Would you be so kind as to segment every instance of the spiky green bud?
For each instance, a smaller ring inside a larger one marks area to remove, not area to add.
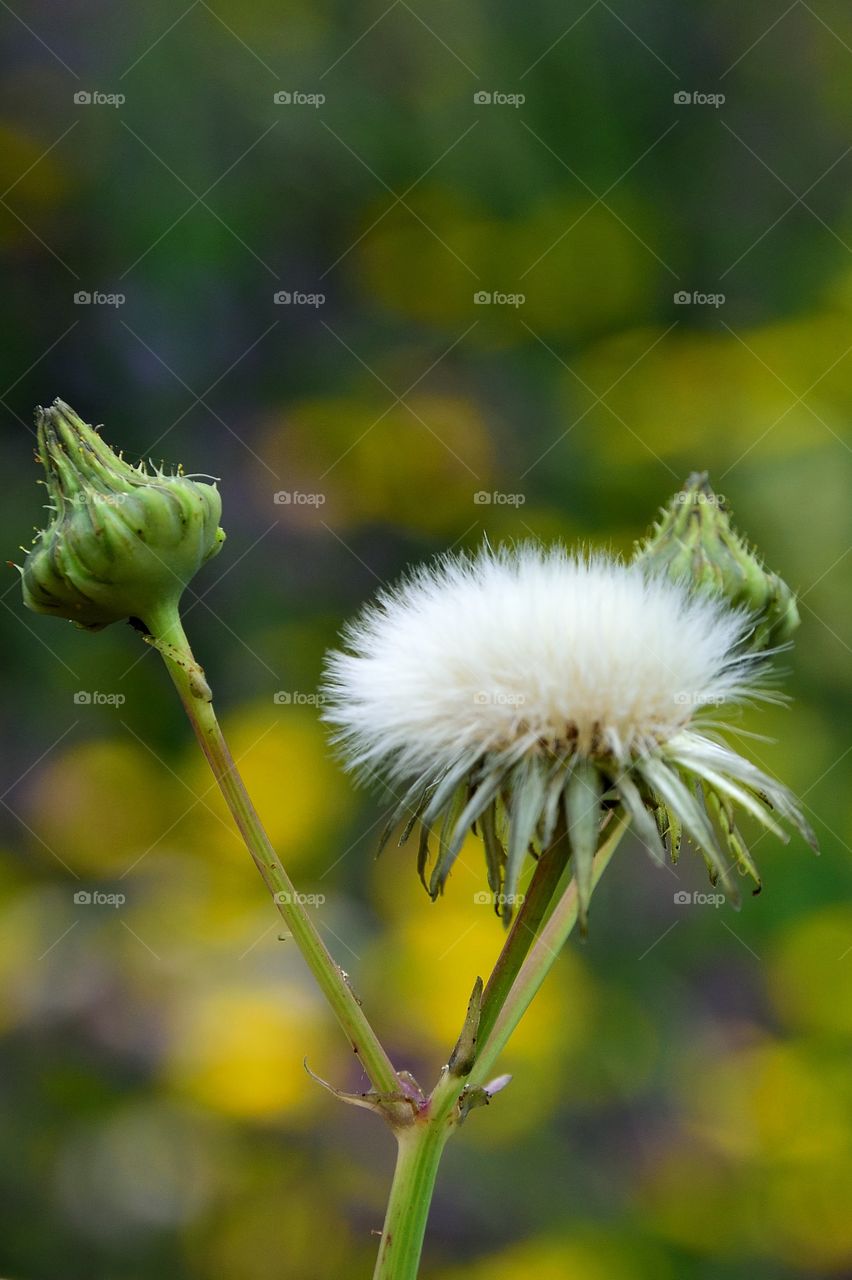
[[[45,468],[52,517],[47,528],[38,533],[21,569],[24,603],[34,611],[70,619],[82,627],[95,630],[126,618],[145,619],[177,603],[184,589],[203,563],[219,551],[225,536],[219,525],[222,501],[214,484],[200,483],[179,473],[171,475],[128,464],[63,402],[57,399],[51,408],[37,410],[38,455]]]
[[[755,626],[749,641],[749,648],[760,651],[787,643],[800,622],[794,593],[779,576],[767,570],[759,556],[732,527],[726,500],[712,491],[706,472],[690,475],[680,492],[675,495],[643,543],[637,544],[636,561],[654,567],[674,579],[690,579],[698,589],[723,595],[733,607],[744,607],[754,615]]]

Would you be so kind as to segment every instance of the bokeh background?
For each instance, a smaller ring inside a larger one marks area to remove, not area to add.
[[[791,707],[746,715],[744,749],[799,791],[824,847],[816,862],[799,841],[756,840],[767,888],[739,912],[674,897],[707,888],[694,857],[672,877],[625,844],[596,896],[589,941],[571,944],[504,1062],[515,1082],[449,1146],[423,1263],[426,1280],[802,1278],[852,1275],[852,920],[848,790],[850,457],[847,429],[852,407],[852,21],[843,0],[708,4],[386,0],[219,0],[120,6],[92,0],[14,0],[0,11],[5,37],[0,113],[2,544],[10,561],[44,517],[32,455],[31,408],[60,394],[127,452],[221,477],[228,544],[186,595],[187,625],[270,833],[303,890],[320,897],[315,916],[400,1063],[430,1084],[456,1035],[472,980],[498,952],[501,926],[473,897],[484,886],[480,855],[467,850],[444,899],[432,906],[417,883],[410,848],[374,857],[382,804],[353,788],[330,754],[315,695],[323,656],[343,621],[384,582],[443,549],[516,538],[580,541],[626,551],[689,470],[706,468],[766,557],[801,593],[802,628],[790,665]],[[0,595],[2,756],[0,1273],[11,1280],[328,1280],[369,1276],[392,1160],[391,1140],[370,1116],[334,1105],[302,1067],[346,1088],[362,1083],[219,804],[156,657],[123,625],[94,636],[23,612],[13,568]]]

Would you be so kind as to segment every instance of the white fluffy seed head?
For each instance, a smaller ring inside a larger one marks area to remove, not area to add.
[[[624,761],[662,745],[708,708],[740,701],[753,692],[756,662],[736,649],[750,625],[747,613],[731,611],[720,601],[607,556],[576,557],[559,548],[547,551],[525,544],[516,549],[445,558],[384,593],[346,630],[347,651],[331,654],[326,678],[327,720],[334,724],[351,764],[402,779],[449,765],[466,749],[486,752],[511,747],[612,756]]]

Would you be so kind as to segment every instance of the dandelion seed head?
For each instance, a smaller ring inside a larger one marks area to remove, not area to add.
[[[353,762],[405,774],[452,760],[467,746],[496,751],[526,740],[531,748],[557,752],[573,745],[586,755],[607,754],[622,759],[647,751],[679,732],[707,708],[737,702],[753,691],[756,662],[736,650],[750,624],[747,613],[731,610],[711,596],[691,594],[687,587],[602,555],[586,558],[524,544],[520,549],[444,559],[434,567],[423,569],[367,608],[347,632],[348,652],[334,654],[330,662],[328,718],[339,727]]]

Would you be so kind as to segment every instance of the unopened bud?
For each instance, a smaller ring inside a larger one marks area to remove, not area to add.
[[[128,464],[64,403],[58,399],[50,409],[37,409],[38,455],[44,466],[52,516],[48,527],[37,535],[21,569],[24,601],[33,611],[71,619],[83,628],[98,629],[125,618],[145,619],[177,603],[185,587],[205,561],[217,553],[226,537],[219,526],[221,499],[215,484],[200,483],[185,476]]]
[[[726,501],[711,490],[706,473],[693,473],[672,500],[644,542],[637,546],[636,561],[677,580],[690,580],[698,590],[706,590],[725,597],[731,606],[748,609],[754,619],[754,628],[749,641],[749,648],[760,651],[786,643],[800,623],[794,593],[779,576],[767,570],[759,556],[732,527]]]

